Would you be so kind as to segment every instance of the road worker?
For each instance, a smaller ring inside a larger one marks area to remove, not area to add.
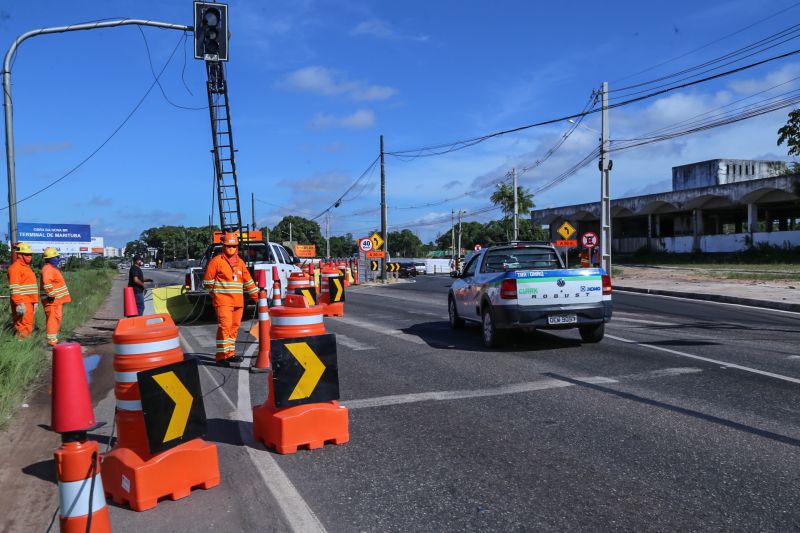
[[[23,242],[15,245],[16,259],[8,268],[8,273],[10,292],[11,311],[14,326],[18,338],[24,338],[29,336],[33,330],[36,310],[38,306],[38,288],[35,274],[31,267],[32,251],[29,244]]]
[[[235,344],[244,308],[243,291],[247,293],[256,302],[258,298],[258,290],[243,260],[238,255],[239,240],[236,233],[226,232],[223,239],[223,253],[217,255],[209,261],[203,280],[203,287],[211,293],[218,323],[215,358],[218,365],[227,366],[231,363],[241,362],[243,358],[235,354]]]
[[[46,317],[46,336],[48,345],[55,346],[58,342],[58,335],[63,315],[63,305],[72,301],[63,276],[59,269],[61,259],[60,254],[55,248],[50,247],[44,250],[43,256],[45,263],[41,271],[41,296]]]

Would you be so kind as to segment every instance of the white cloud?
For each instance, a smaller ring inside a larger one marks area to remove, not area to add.
[[[369,36],[383,39],[402,40],[409,40],[419,42],[425,42],[429,40],[428,35],[410,35],[401,33],[388,22],[383,20],[373,18],[360,23],[349,33],[354,36]]]
[[[366,101],[385,100],[397,94],[397,89],[391,87],[379,85],[371,85],[363,81],[351,81],[341,72],[320,66],[308,66],[290,73],[283,80],[278,83],[279,87],[289,90],[332,96],[344,95],[356,101]]]
[[[15,150],[15,154],[18,156],[34,155],[48,153],[54,153],[69,150],[74,146],[71,142],[56,142],[52,143],[37,143],[18,146]]]
[[[324,129],[334,127],[357,129],[364,129],[372,127],[375,123],[375,116],[373,111],[368,109],[359,109],[350,115],[339,117],[333,115],[321,113],[316,114],[308,124],[309,128],[314,129]]]

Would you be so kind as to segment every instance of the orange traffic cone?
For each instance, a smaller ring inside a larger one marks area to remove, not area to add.
[[[54,454],[60,501],[59,511],[60,531],[70,533],[84,532],[105,533],[111,531],[109,514],[104,495],[97,441],[87,440],[87,431],[97,426],[92,408],[90,394],[80,345],[76,343],[57,344],[53,350],[52,391],[52,429],[62,434],[62,444]]]
[[[282,306],[281,289],[280,278],[278,272],[278,268],[274,266],[272,267],[273,287],[273,294],[271,304],[271,306]]]
[[[259,351],[256,359],[250,370],[254,372],[267,372],[270,368],[270,314],[266,290],[262,288],[259,295],[258,306],[258,317]]]
[[[138,316],[138,310],[135,299],[133,287],[126,287],[124,290],[124,317],[131,317]]]

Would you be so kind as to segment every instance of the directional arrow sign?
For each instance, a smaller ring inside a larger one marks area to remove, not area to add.
[[[137,373],[145,425],[150,453],[155,454],[206,434],[206,418],[200,386],[197,359],[191,359],[185,361]]]
[[[273,371],[272,377],[276,407],[282,407],[323,402],[339,399],[338,368],[335,334],[325,334],[316,336],[282,339],[273,339],[270,344]]]
[[[374,272],[379,270],[379,261],[373,260],[371,261],[370,262],[370,270]]]
[[[317,304],[317,300],[316,291],[309,288],[295,288],[295,294],[299,295],[304,297],[308,303],[308,304],[312,306]]]
[[[566,240],[570,238],[576,231],[576,230],[570,223],[566,221],[558,228],[557,232]]]
[[[372,240],[373,244],[373,250],[377,250],[381,248],[384,242],[383,238],[376,232],[369,238]]]
[[[336,303],[345,301],[345,293],[343,281],[343,277],[334,277],[330,278],[329,285],[330,303]]]

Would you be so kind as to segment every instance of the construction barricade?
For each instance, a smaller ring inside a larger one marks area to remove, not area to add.
[[[52,415],[51,428],[62,435],[62,444],[54,454],[54,459],[59,495],[59,517],[60,531],[67,533],[89,532],[104,533],[111,531],[110,519],[104,494],[98,443],[87,438],[87,431],[98,426],[93,413],[89,388],[80,345],[76,343],[63,343],[55,346],[53,350],[52,391]]]
[[[344,284],[339,269],[335,266],[327,266],[322,268],[321,277],[320,302],[325,316],[344,316]]]
[[[276,405],[276,385],[282,378],[272,361],[272,374],[268,384],[267,400],[260,406],[253,407],[253,424],[254,438],[282,454],[294,453],[299,448],[317,449],[328,443],[343,444],[349,441],[348,411],[335,400],[280,407]],[[271,357],[278,351],[285,351],[287,347],[296,351],[295,356],[304,370],[299,382],[306,380],[306,373],[310,371],[314,375],[308,378],[315,382],[304,386],[313,390],[326,369],[309,344],[314,338],[333,343],[333,352],[335,358],[335,336],[326,334],[321,305],[309,305],[305,297],[289,294],[286,298],[286,306],[271,308],[272,327],[271,331],[272,347],[270,351]],[[338,373],[336,376],[336,398],[338,398]],[[306,397],[311,397],[311,390],[306,390]],[[289,344],[283,339],[298,340]],[[297,389],[304,389],[298,382]]]
[[[116,408],[117,445],[104,457],[104,490],[117,504],[129,504],[133,510],[142,511],[155,507],[160,499],[167,498],[174,500],[185,497],[195,488],[209,489],[219,484],[220,478],[216,446],[199,438],[183,441],[177,436],[179,444],[166,450],[151,452],[153,445],[148,435],[140,392],[139,373],[184,362],[184,355],[180,347],[179,331],[168,314],[158,314],[120,320],[113,335]],[[202,396],[188,399],[202,405]],[[179,387],[187,394],[186,388],[178,382]],[[174,378],[174,372],[165,372]]]
[[[313,282],[311,277],[305,272],[292,272],[289,277],[287,285],[287,294],[294,294],[302,296],[308,300],[309,305],[317,305],[317,294],[313,287]]]

